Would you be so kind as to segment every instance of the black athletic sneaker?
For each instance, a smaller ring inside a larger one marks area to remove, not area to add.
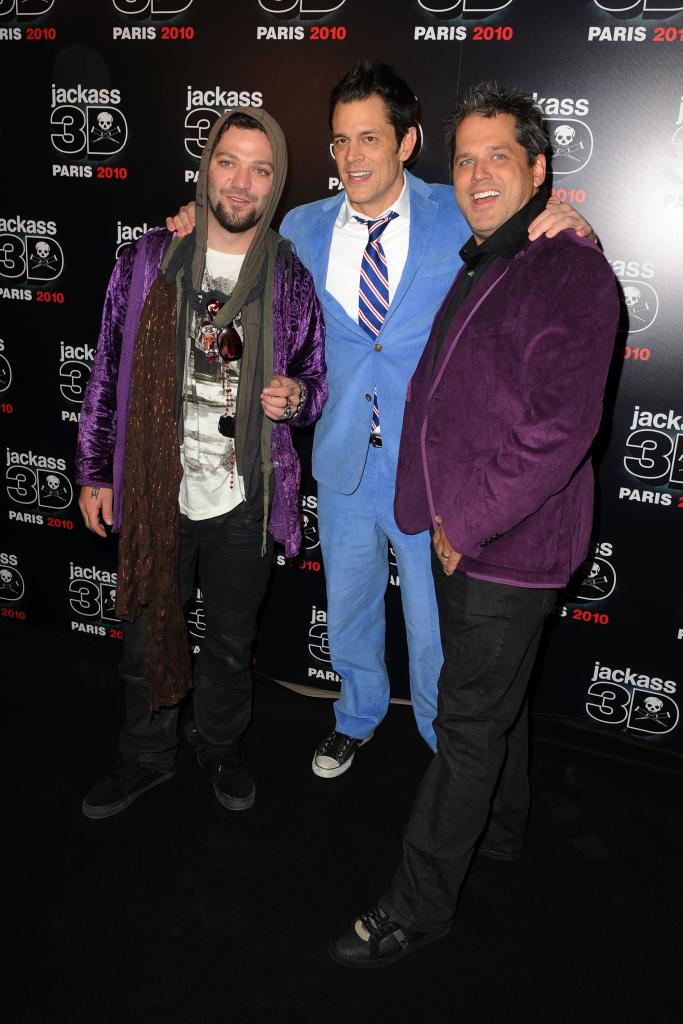
[[[328,950],[333,959],[344,966],[365,969],[378,968],[392,964],[426,944],[444,937],[450,929],[446,926],[436,931],[423,932],[405,927],[392,920],[381,907],[376,907],[360,916],[346,931],[329,943]]]
[[[252,807],[255,801],[255,783],[254,778],[237,753],[236,748],[221,755],[203,745],[196,727],[192,726],[186,730],[186,738],[194,750],[198,763],[211,777],[215,795],[220,804],[229,810],[243,810]]]
[[[128,768],[118,759],[111,762],[108,776],[89,791],[82,804],[83,815],[91,819],[99,819],[114,815],[126,809],[131,803],[148,790],[172,778],[174,771],[159,771],[148,765],[141,764]]]
[[[333,778],[339,776],[350,768],[357,749],[369,741],[373,734],[363,739],[357,739],[335,730],[319,745],[315,752],[312,763],[312,770],[318,776],[324,778]]]

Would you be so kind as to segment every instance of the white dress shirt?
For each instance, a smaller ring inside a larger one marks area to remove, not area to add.
[[[379,219],[393,210],[398,214],[386,227],[380,239],[388,265],[389,291],[389,302],[393,300],[407,258],[409,245],[410,203],[406,180],[396,202],[376,218],[370,218],[353,209],[347,197],[341,207],[334,226],[327,270],[326,289],[341,305],[352,320],[358,322],[359,287],[361,262],[368,239],[368,227],[354,219],[359,215],[364,220]]]

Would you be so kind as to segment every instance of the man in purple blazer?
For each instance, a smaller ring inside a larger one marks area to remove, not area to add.
[[[88,528],[104,537],[103,522],[120,531],[116,609],[125,626],[121,674],[125,683],[126,721],[119,740],[120,759],[110,774],[89,791],[82,806],[88,818],[103,818],[121,812],[143,793],[171,778],[176,761],[179,699],[194,684],[194,720],[187,735],[221,805],[234,811],[253,805],[256,783],[236,750],[252,714],[250,659],[256,616],[263,599],[272,562],[272,537],[283,543],[288,556],[296,553],[300,543],[299,465],[291,437],[291,424],[303,426],[318,418],[326,397],[322,314],[311,277],[283,238],[269,228],[286,180],[286,143],[279,125],[263,109],[244,108],[219,117],[206,144],[199,169],[196,231],[178,240],[163,229],[152,230],[122,254],[109,284],[96,358],[83,405],[76,462],[82,515]],[[202,587],[206,634],[192,673],[183,610],[193,590],[196,566]]]
[[[529,244],[527,226],[544,206],[547,140],[540,110],[526,97],[485,82],[459,101],[448,128],[456,200],[473,233],[460,252],[464,264],[436,316],[427,346],[409,385],[401,439],[395,505],[396,521],[405,532],[433,530],[432,560],[444,653],[435,726],[438,749],[421,785],[404,837],[403,858],[381,901],[329,945],[334,960],[352,967],[378,967],[392,962],[448,932],[467,867],[474,852],[501,860],[514,859],[520,852],[529,807],[527,689],[544,622],[560,589],[585,557],[591,532],[594,484],[589,451],[601,419],[603,394],[620,310],[613,274],[596,244],[569,231]]]

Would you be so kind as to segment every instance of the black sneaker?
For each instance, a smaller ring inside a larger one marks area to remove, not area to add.
[[[354,738],[335,730],[319,745],[315,752],[312,763],[312,770],[318,776],[324,778],[333,778],[339,776],[350,768],[357,749],[369,741],[373,734],[363,739]]]
[[[345,966],[367,969],[387,966],[406,956],[427,943],[440,939],[448,933],[449,926],[437,931],[423,932],[405,927],[392,920],[381,907],[376,907],[364,914],[345,932],[335,940],[329,941],[328,952],[335,961]]]
[[[109,775],[89,791],[82,804],[83,815],[91,819],[99,819],[114,815],[126,809],[131,803],[148,790],[172,778],[175,771],[160,771],[142,763],[127,769],[119,759],[111,762]]]
[[[237,811],[251,808],[255,802],[255,780],[235,750],[219,755],[202,746],[195,746],[195,754],[200,767],[208,773],[212,779],[215,796],[221,805],[230,810]]]

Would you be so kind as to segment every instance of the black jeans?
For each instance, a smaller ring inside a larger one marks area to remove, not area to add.
[[[433,553],[432,562],[445,658],[438,685],[438,703],[435,724],[437,751],[423,779],[404,836],[402,860],[381,905],[400,924],[426,931],[442,929],[452,918],[467,868],[478,841],[503,851],[518,848],[523,838],[529,808],[527,688],[544,622],[554,603],[556,590],[524,588],[478,580],[457,572],[446,577]]]
[[[193,521],[181,515],[179,575],[182,604],[191,597],[196,567],[198,571],[204,606],[206,630],[194,668],[194,717],[198,744],[211,749],[218,757],[236,744],[249,724],[252,706],[251,654],[257,613],[264,598],[272,560],[272,542],[269,537],[266,555],[261,555],[263,519],[248,503],[242,503],[229,513],[206,520]],[[173,770],[178,740],[179,707],[164,708],[150,717],[143,668],[149,615],[145,609],[133,623],[124,623],[124,651],[120,668],[125,687],[126,721],[119,740],[119,749],[125,764],[145,763],[161,771]]]

